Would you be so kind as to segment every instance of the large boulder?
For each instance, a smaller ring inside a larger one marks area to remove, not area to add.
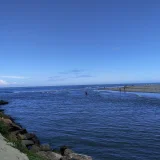
[[[60,152],[63,156],[65,151],[65,150],[69,148],[66,146],[61,146],[60,148]]]
[[[10,125],[12,125],[12,121],[10,119],[6,119],[2,118],[2,120],[5,124]]]
[[[19,132],[18,137],[20,140],[30,140],[35,137],[35,135],[31,133],[20,134]]]
[[[13,131],[10,133],[16,134],[14,135],[23,134],[27,133],[27,130],[26,129],[21,129],[19,130]]]
[[[78,160],[92,160],[92,157],[86,155],[74,153],[70,153],[72,154],[69,154],[69,156],[71,159]]]
[[[34,142],[31,140],[23,140],[22,139],[21,144],[25,147],[29,146],[34,145]]]
[[[9,128],[10,133],[11,132],[19,130],[21,130],[23,129],[19,126],[13,123],[12,123]]]
[[[33,145],[30,150],[34,152],[35,152],[35,153],[40,151],[40,147],[36,145]]]
[[[35,137],[36,137],[36,135],[32,133],[27,133],[23,135],[28,139],[31,139]]]
[[[73,151],[66,146],[63,146],[60,148],[61,154],[64,156],[60,159],[63,160],[73,160],[71,159],[76,160],[91,160],[93,159],[89,156],[81,154],[74,153]]]
[[[59,160],[63,157],[59,154],[54,152],[49,151],[45,152],[46,151],[41,151],[36,153],[39,155],[40,155],[40,156],[45,158],[49,160]]]
[[[23,140],[27,140],[26,136],[22,134],[18,133],[20,134],[17,134],[18,139]]]
[[[43,151],[51,151],[52,150],[49,144],[43,144],[41,145],[40,146],[40,150]]]

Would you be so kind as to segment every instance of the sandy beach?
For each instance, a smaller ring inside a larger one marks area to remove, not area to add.
[[[6,142],[4,137],[0,134],[0,160],[29,160],[26,155],[22,153],[17,149],[13,148],[10,144],[6,144],[8,143]]]
[[[148,84],[146,85],[127,85],[120,87],[103,88],[98,89],[101,90],[109,90],[113,91],[128,92],[137,92],[152,93],[160,93],[160,85],[156,84],[157,85],[150,84],[150,85]]]

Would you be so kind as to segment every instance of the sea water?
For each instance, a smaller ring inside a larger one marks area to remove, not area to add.
[[[54,148],[58,148],[63,145],[67,145],[76,152],[86,154],[92,156],[94,160],[160,160],[160,94],[130,93],[102,91],[97,89],[102,86],[64,86],[60,87],[39,87],[17,88],[0,88],[0,98],[9,101],[9,105],[4,106],[5,112],[10,115],[19,123],[30,132],[32,132],[36,134],[42,143],[49,143]],[[88,93],[87,97],[85,94],[86,90]]]

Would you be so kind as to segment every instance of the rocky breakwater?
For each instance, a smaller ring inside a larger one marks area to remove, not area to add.
[[[4,110],[0,110],[0,122],[2,122],[7,126],[9,134],[8,133],[8,137],[9,141],[14,142],[18,142],[19,144],[20,145],[24,147],[28,150],[32,152],[37,154],[37,155],[46,159],[47,160],[91,160],[93,159],[89,156],[81,154],[76,153],[72,151],[72,150],[65,146],[62,146],[59,150],[55,152],[51,147],[50,145],[46,144],[40,144],[40,142],[36,135],[32,133],[28,133],[26,129],[22,128],[19,124],[18,126],[11,117],[5,114],[4,115]],[[9,103],[4,103],[7,104]]]

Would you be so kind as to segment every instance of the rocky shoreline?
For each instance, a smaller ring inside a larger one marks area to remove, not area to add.
[[[15,123],[14,119],[10,116],[5,114],[3,109],[1,109],[0,112],[0,122],[2,122],[8,127],[9,135],[9,140],[13,141],[20,142],[20,144],[28,150],[35,153],[40,156],[45,158],[47,160],[92,160],[92,157],[86,155],[80,154],[74,152],[66,146],[64,146],[60,147],[59,151],[54,151],[49,144],[41,144],[40,141],[35,134],[31,133],[28,132],[28,131],[18,124]],[[0,105],[4,105],[9,103],[8,102],[2,101],[0,101]]]

